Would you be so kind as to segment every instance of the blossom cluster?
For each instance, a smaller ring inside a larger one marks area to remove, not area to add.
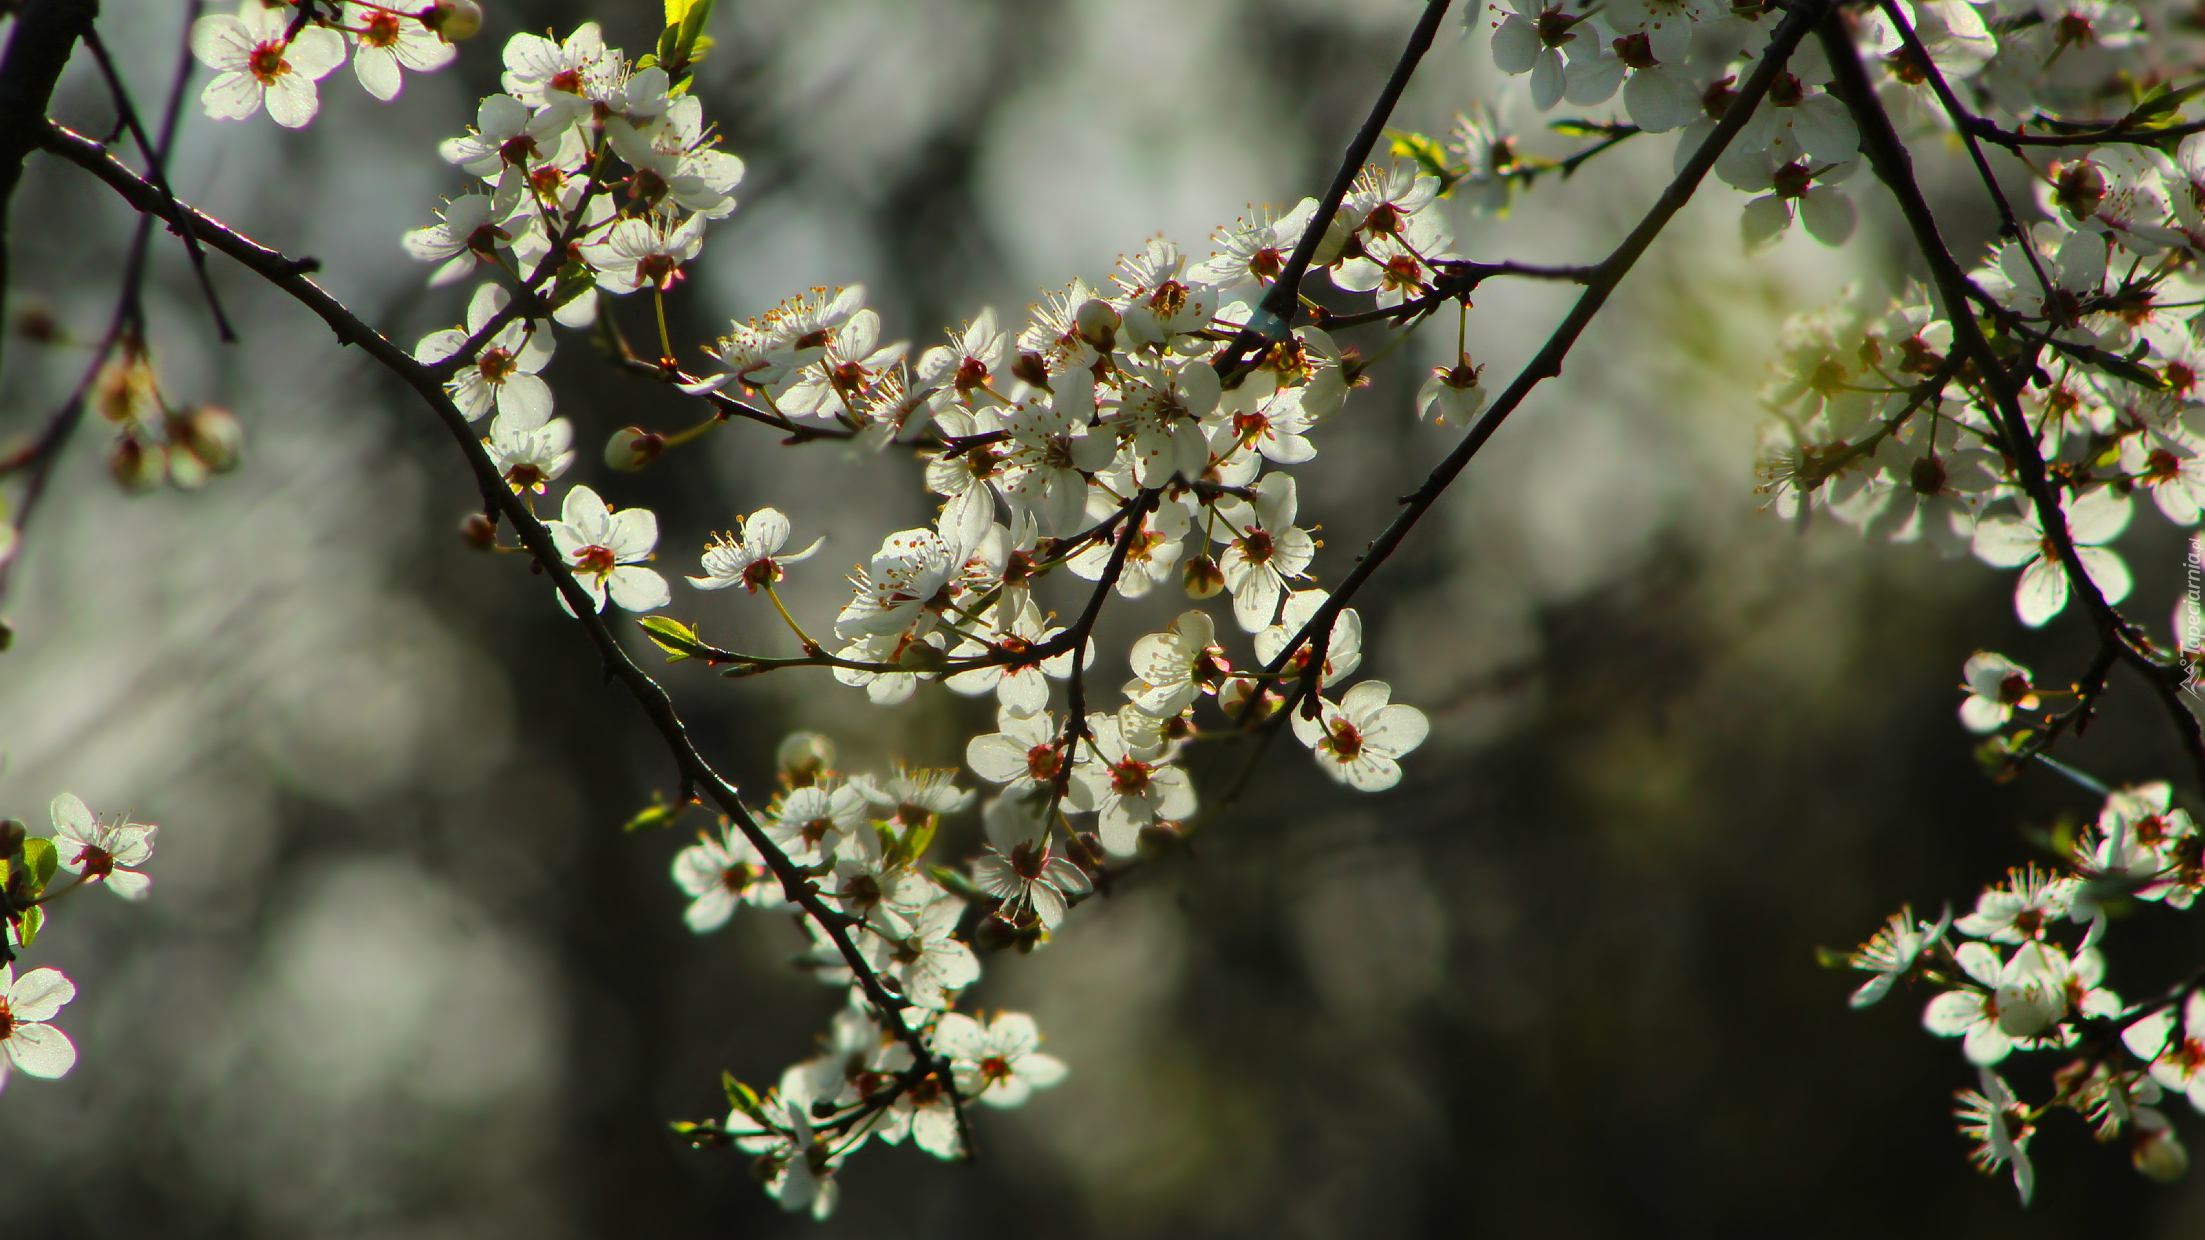
[[[1675,133],[1679,171],[1721,130],[1715,176],[1741,193],[1747,247],[1768,245],[1795,224],[1830,246],[1855,233],[1852,178],[1882,110],[1924,137],[1999,135],[2033,175],[2038,222],[2011,225],[1971,273],[1904,292],[1879,313],[1827,310],[1787,326],[1760,468],[1761,492],[1787,518],[1818,508],[1865,533],[2017,570],[2016,615],[2041,627],[2080,595],[2117,653],[2158,672],[2181,666],[2108,611],[2133,589],[2116,543],[2143,499],[2178,527],[2205,517],[2205,344],[2189,312],[2205,302],[2205,138],[2177,125],[2189,98],[2144,51],[2166,20],[2110,0],[1894,0],[1831,29],[1830,53],[1777,35],[1785,9],[1699,0],[1518,0],[1468,11],[1503,75],[1524,78],[1532,106],[1609,110],[1550,126],[1596,143],[1560,162],[1524,153],[1498,105],[1471,108],[1446,144],[1404,133],[1391,163],[1362,166],[1338,204],[1252,210],[1195,251],[1154,238],[1098,286],[1076,279],[1011,321],[984,310],[924,350],[891,338],[860,287],[812,289],[728,330],[692,369],[667,331],[664,307],[744,176],[689,89],[710,1],[672,0],[654,52],[631,60],[587,23],[561,39],[521,33],[504,45],[502,87],[439,152],[471,182],[402,242],[438,287],[473,282],[461,323],[423,336],[414,351],[526,514],[577,466],[576,432],[543,376],[559,330],[598,324],[626,367],[710,404],[712,419],[687,431],[611,430],[603,463],[631,471],[737,417],[809,439],[917,453],[939,518],[883,537],[834,616],[805,625],[776,588],[821,546],[764,506],[702,548],[692,588],[766,596],[801,653],[785,657],[722,650],[673,617],[655,513],[567,484],[553,520],[514,518],[566,605],[634,612],[662,650],[743,676],[807,666],[892,707],[931,683],[994,702],[994,726],[963,746],[986,797],[950,769],[842,775],[822,737],[791,737],[766,805],[717,794],[727,816],[672,863],[694,932],[716,932],[744,905],[793,913],[812,943],[803,967],[848,993],[821,1050],[761,1092],[728,1077],[726,1119],[677,1126],[698,1142],[756,1154],[759,1180],[788,1209],[827,1214],[846,1158],[874,1137],[952,1159],[969,1152],[966,1103],[1015,1106],[1064,1077],[1029,1016],[957,1010],[981,975],[980,949],[1045,947],[1076,905],[1122,870],[1162,857],[1211,813],[1183,760],[1193,743],[1290,729],[1328,777],[1364,792],[1393,787],[1430,725],[1384,681],[1362,680],[1363,619],[1319,581],[1319,530],[1303,523],[1298,477],[1369,366],[1325,324],[1386,320],[1411,331],[1455,306],[1456,347],[1416,393],[1417,416],[1458,425],[1496,416],[1463,335],[1472,277],[1441,204],[1505,212],[1521,189],[1640,135]],[[2155,784],[2108,791],[2097,823],[2058,842],[2057,870],[2018,869],[1957,920],[1898,914],[1849,961],[1872,975],[1853,1000],[1865,1007],[1904,982],[1937,988],[1923,1019],[1981,1072],[1959,1113],[1983,1169],[2010,1168],[2027,1199],[2030,1135],[2052,1109],[2076,1110],[2155,1178],[2181,1174],[2188,1157],[2161,1105],[2169,1088],[2205,1102],[2205,995],[2195,983],[2128,1005],[2103,985],[2109,913],[2140,902],[2186,909],[2205,885],[2205,833]],[[403,72],[438,69],[482,20],[472,0],[401,9],[355,0],[250,1],[193,29],[210,115],[307,125],[323,79],[346,59],[371,95],[394,97]],[[126,347],[95,395],[120,431],[114,469],[127,483],[191,485],[236,461],[236,425],[218,410],[168,410],[141,351]],[[1988,651],[1968,661],[1961,719],[2009,770],[2086,721],[2104,680],[2058,692]],[[8,854],[10,936],[30,943],[55,864],[132,896],[151,828],[103,826],[56,801],[56,845]],[[0,972],[0,1065],[67,1070],[48,1024],[67,979]],[[1106,604],[1160,595],[1186,600],[1175,620],[1131,643],[1117,699],[1095,688],[1097,619]],[[2027,1103],[1995,1069],[2017,1052],[2065,1055],[2048,1102]],[[928,860],[944,819],[977,812],[987,843],[963,863]],[[656,317],[655,355],[628,346],[615,299],[648,296]],[[1352,309],[1281,316],[1318,279]],[[469,522],[477,546],[500,546],[494,516]]]
[[[2110,912],[2144,901],[2186,910],[2205,887],[2205,837],[2187,812],[2173,806],[2170,785],[2155,783],[2109,791],[2096,821],[2071,835],[2060,851],[2056,871],[2024,866],[1980,894],[1971,913],[1927,923],[1903,909],[1850,958],[1853,965],[1873,975],[1854,995],[1855,1008],[1875,1003],[1901,981],[1941,988],[1924,1009],[1923,1025],[1937,1036],[1960,1039],[1964,1056],[1980,1073],[1981,1089],[1962,1093],[1961,1127],[1976,1140],[1975,1159],[1985,1170],[2008,1167],[2025,1202],[2034,1189],[2028,1142],[2047,1113],[2064,1108],[2085,1117],[2103,1142],[2126,1137],[2135,1167],[2156,1179],[2177,1179],[2187,1167],[2187,1150],[2159,1105],[2171,1090],[2205,1110],[2205,997],[2193,981],[2146,1002],[2127,1004],[2105,985],[2104,939]],[[2053,1095],[2041,1103],[2027,1103],[1994,1068],[2018,1052],[2050,1052],[2067,1060],[2052,1076]]]
[[[765,507],[704,547],[692,587],[766,595],[804,654],[770,664],[821,666],[883,706],[908,701],[925,680],[996,701],[997,727],[966,745],[967,764],[999,791],[978,808],[989,843],[961,867],[926,862],[938,819],[976,808],[951,771],[901,769],[886,779],[834,774],[818,740],[793,741],[780,794],[680,853],[673,870],[699,934],[719,928],[743,904],[792,908],[816,942],[807,967],[852,991],[825,1057],[800,1063],[762,1095],[731,1082],[728,1120],[685,1130],[757,1154],[766,1187],[789,1209],[830,1210],[834,1169],[872,1136],[954,1158],[963,1149],[962,1104],[1015,1105],[1062,1074],[1026,1016],[976,1017],[952,1009],[980,972],[974,945],[1041,946],[1104,873],[1193,828],[1200,798],[1180,756],[1198,735],[1290,726],[1330,777],[1365,791],[1391,787],[1428,723],[1379,680],[1344,685],[1362,659],[1362,621],[1315,582],[1316,534],[1300,525],[1295,467],[1318,454],[1311,436],[1361,380],[1361,360],[1318,327],[1272,333],[1237,371],[1222,359],[1317,212],[1307,200],[1283,215],[1262,210],[1218,232],[1215,250],[1198,261],[1161,237],[1123,261],[1105,289],[1075,281],[1008,326],[987,310],[924,352],[887,339],[861,288],[815,289],[731,330],[708,348],[709,374],[685,371],[660,316],[658,358],[637,364],[694,396],[749,417],[870,448],[917,450],[941,512],[934,525],[892,533],[853,575],[850,599],[814,639],[775,589],[819,544],[792,551],[789,519]],[[590,326],[615,297],[671,291],[700,252],[707,223],[732,213],[742,162],[718,148],[697,99],[663,61],[695,59],[673,36],[650,61],[630,61],[587,24],[561,40],[518,34],[505,47],[504,91],[483,101],[473,130],[442,145],[443,157],[479,181],[404,241],[438,285],[476,280],[463,324],[425,336],[414,355],[440,375],[457,414],[489,425],[483,448],[513,492],[533,501],[575,466],[574,431],[542,377],[558,328]],[[1433,176],[1407,164],[1363,170],[1312,261],[1338,289],[1384,307],[1432,296],[1456,258]],[[652,511],[610,508],[588,485],[568,485],[546,530],[573,581],[598,609],[651,613],[671,604]],[[1229,657],[1210,611],[1199,606],[1132,646],[1122,705],[1090,707],[1094,616],[1110,598],[1140,599],[1163,589],[1225,605],[1252,654]],[[1466,356],[1435,374],[1424,410],[1464,421],[1483,399],[1478,367]],[[670,653],[761,672],[770,661],[705,646],[692,625],[653,615],[645,630]],[[636,470],[697,432],[663,436],[628,427],[610,433],[604,463]],[[1081,618],[1060,624],[1036,594],[1051,574],[1085,584]],[[495,545],[496,527],[477,521],[477,542]]]
[[[157,827],[120,816],[102,822],[77,796],[63,792],[50,803],[51,835],[34,837],[15,819],[0,820],[0,1089],[17,1069],[32,1077],[52,1079],[66,1075],[75,1065],[78,1051],[66,1034],[50,1022],[76,995],[76,986],[59,969],[44,967],[17,974],[14,967],[22,951],[39,942],[50,905],[88,885],[97,884],[134,903],[148,897],[152,880],[141,869],[151,859]],[[69,874],[68,882],[56,882],[56,874]]]
[[[430,0],[421,8],[404,8],[359,0],[337,3],[313,0],[244,0],[237,13],[202,16],[191,30],[191,52],[213,74],[199,96],[207,114],[218,119],[246,119],[264,110],[278,125],[296,129],[310,124],[319,110],[318,82],[344,63],[349,53],[359,85],[376,99],[388,101],[399,95],[404,71],[433,72],[456,59],[455,43],[479,31],[484,15],[475,0]]]

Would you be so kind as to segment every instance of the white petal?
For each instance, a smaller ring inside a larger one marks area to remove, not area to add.
[[[40,968],[15,979],[6,992],[12,1018],[23,1021],[40,1022],[53,1018],[62,1007],[75,997],[76,989],[71,981],[56,968]]]
[[[50,1079],[62,1077],[73,1067],[77,1056],[73,1043],[59,1030],[49,1025],[33,1023],[17,1026],[0,1045],[18,1068],[33,1076]]]
[[[1841,246],[1852,235],[1856,221],[1855,207],[1850,197],[1842,191],[1832,187],[1815,185],[1800,200],[1800,217],[1809,234],[1826,245]]]
[[[633,565],[623,565],[613,569],[606,586],[614,604],[632,612],[647,612],[666,605],[671,599],[670,591],[665,579],[653,570]]]

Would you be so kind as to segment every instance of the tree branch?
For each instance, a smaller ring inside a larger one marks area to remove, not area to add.
[[[2194,715],[2183,704],[2168,669],[2140,647],[2141,635],[2111,606],[2083,566],[2039,448],[2018,400],[2018,380],[1993,350],[1969,306],[1978,292],[1952,255],[1913,175],[1911,157],[1865,73],[1850,34],[1835,16],[1822,20],[1818,33],[1834,76],[1833,89],[1851,112],[1869,161],[1894,197],[1937,288],[1954,335],[1955,349],[1973,363],[1994,403],[2001,432],[2023,490],[2029,496],[2040,527],[2103,641],[2115,646],[2121,659],[2145,676],[2167,712],[2201,789],[2205,789],[2205,738]]]

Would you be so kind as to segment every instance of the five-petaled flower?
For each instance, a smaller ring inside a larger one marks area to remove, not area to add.
[[[649,509],[635,508],[613,511],[591,488],[578,485],[569,491],[562,506],[562,519],[545,524],[578,583],[590,596],[600,612],[610,602],[632,612],[650,611],[670,601],[670,593],[663,577],[639,564],[650,557],[657,540],[657,519]],[[565,606],[565,594],[558,595]]]
[[[245,0],[237,15],[216,14],[200,17],[191,30],[192,53],[216,75],[202,90],[201,101],[209,115],[219,119],[245,119],[266,106],[270,117],[283,127],[298,128],[311,122],[319,106],[315,83],[344,61],[344,42],[336,32],[310,23],[287,38],[294,11],[289,5],[268,6],[260,0]]]
[[[82,882],[101,882],[124,900],[142,900],[150,891],[151,879],[136,868],[151,858],[157,826],[124,821],[101,825],[81,800],[71,793],[56,796],[50,806],[58,867],[68,872],[82,875]]]

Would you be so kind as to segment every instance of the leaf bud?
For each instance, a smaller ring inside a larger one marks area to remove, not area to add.
[[[606,464],[617,471],[634,472],[643,469],[662,454],[666,445],[665,438],[659,434],[631,426],[614,433],[608,441],[604,455]]]

